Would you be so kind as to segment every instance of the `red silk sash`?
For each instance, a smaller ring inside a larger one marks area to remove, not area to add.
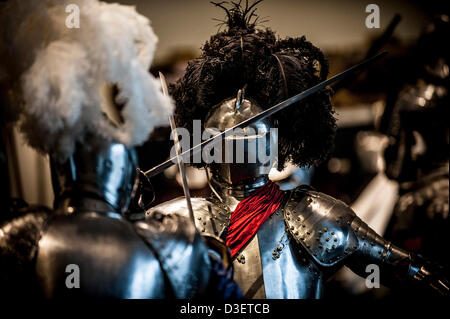
[[[278,185],[270,181],[268,184],[256,191],[249,197],[241,201],[231,215],[230,221],[230,225],[227,232],[226,243],[231,250],[231,254],[232,258],[236,255],[243,246],[254,236],[261,226],[279,207],[283,198],[284,192],[280,190]]]

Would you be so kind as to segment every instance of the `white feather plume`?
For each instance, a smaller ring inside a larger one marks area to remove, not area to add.
[[[108,4],[95,0],[14,0],[9,2],[0,15],[7,22],[2,37],[5,48],[0,56],[6,56],[14,62],[8,68],[9,78],[19,81],[20,95],[23,101],[23,106],[13,105],[20,114],[20,125],[30,145],[43,152],[50,152],[61,160],[66,159],[73,151],[76,142],[82,142],[88,137],[94,136],[123,143],[129,146],[139,145],[145,141],[154,127],[165,124],[173,108],[172,101],[161,93],[160,84],[148,71],[156,49],[157,38],[150,26],[149,20],[136,12],[134,7],[115,4]],[[116,85],[119,91],[116,102],[124,105],[121,114],[123,121],[119,126],[113,124],[102,111],[100,90],[105,84]],[[80,10],[80,28],[66,28],[66,19],[71,14],[65,11],[68,4],[76,4]]]

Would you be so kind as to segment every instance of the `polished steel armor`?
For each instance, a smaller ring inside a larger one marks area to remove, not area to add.
[[[57,192],[57,209],[53,212],[32,212],[10,222],[0,228],[0,273],[9,274],[11,278],[0,277],[2,287],[10,287],[21,293],[31,291],[49,298],[80,296],[123,298],[192,298],[206,291],[212,272],[208,249],[188,218],[174,214],[167,216],[155,213],[146,220],[131,224],[121,213],[127,208],[135,180],[136,161],[132,151],[121,144],[112,143],[93,148],[79,147],[66,165],[53,167]],[[77,267],[79,278],[79,288],[70,288],[67,282],[73,268]],[[27,282],[19,278],[32,279]]]
[[[231,134],[225,137],[222,144],[222,160],[219,162],[214,161],[208,165],[212,173],[212,177],[216,182],[227,185],[233,185],[233,189],[238,185],[242,185],[243,191],[247,187],[249,179],[258,180],[261,176],[268,175],[276,160],[278,136],[276,130],[271,129],[272,125],[268,119],[264,119],[256,122],[241,130],[236,130]],[[215,132],[221,132],[263,111],[253,100],[246,99],[244,90],[239,90],[236,98],[227,99],[221,103],[212,108],[207,117],[205,124],[205,130],[210,131],[213,136]],[[266,183],[260,181],[260,187]]]
[[[235,278],[247,298],[321,298],[324,280],[345,264],[359,275],[366,276],[366,265],[375,264],[383,269],[382,283],[389,284],[391,278],[421,282],[445,295],[449,293],[448,283],[431,269],[424,261],[393,245],[378,235],[362,222],[348,206],[342,202],[305,186],[301,186],[293,190],[286,192],[280,208],[262,225],[255,235],[232,260],[235,271]],[[212,173],[211,184],[214,195],[208,198],[192,198],[196,226],[201,234],[210,234],[225,239],[231,214],[241,200],[269,182],[268,176],[256,168],[255,163],[215,163],[207,165]],[[206,127],[215,127],[223,130],[248,117],[258,108],[249,100],[240,101],[240,93],[236,99],[227,100],[212,109],[206,120]],[[149,215],[158,210],[168,215],[175,213],[186,214],[185,198],[178,198],[159,205],[147,211]],[[249,111],[243,115],[239,113],[243,105]],[[262,125],[267,132],[269,121]]]
[[[62,201],[66,201],[64,205],[68,206],[67,199],[69,196],[72,202],[81,196],[85,202],[87,198],[94,198],[105,202],[108,206],[107,210],[113,210],[121,213],[125,212],[128,207],[136,179],[137,157],[135,150],[126,147],[122,144],[118,143],[112,143],[105,146],[92,147],[86,149],[81,146],[63,165],[52,161],[52,180],[55,193],[55,205],[60,206]],[[78,202],[77,205],[81,205],[84,203]]]
[[[323,282],[341,267],[345,265],[361,276],[366,276],[366,266],[370,264],[379,265],[385,275],[381,283],[388,285],[396,284],[391,278],[415,281],[428,285],[443,294],[448,294],[448,283],[434,273],[424,261],[393,245],[378,235],[359,219],[347,205],[326,195],[304,187],[301,187],[286,193],[286,199],[281,208],[267,220],[244,248],[233,259],[235,274],[234,278],[241,288],[245,296],[249,298],[320,298],[323,291]],[[196,226],[201,234],[212,234],[224,238],[230,215],[230,209],[215,198],[191,198],[196,219]],[[146,213],[150,214],[156,209],[167,214],[186,214],[185,198],[178,198],[159,205]]]

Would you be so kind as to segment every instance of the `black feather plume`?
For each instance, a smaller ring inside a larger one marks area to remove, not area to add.
[[[190,61],[185,74],[175,85],[171,86],[171,93],[176,103],[175,117],[178,124],[192,130],[193,119],[200,119],[203,123],[209,110],[226,98],[235,97],[238,90],[246,84],[246,96],[254,99],[264,110],[326,79],[328,72],[328,64],[321,50],[309,42],[304,37],[296,38],[277,39],[274,32],[268,28],[262,29],[255,28],[258,17],[255,12],[259,0],[250,5],[247,0],[244,7],[240,2],[222,2],[213,4],[225,10],[228,19],[224,21],[229,29],[215,34],[203,46],[201,56],[197,59]],[[336,127],[330,100],[330,90],[324,90],[274,115],[273,121],[278,124],[279,136],[279,169],[283,168],[288,159],[300,166],[315,165],[324,160],[332,149]]]

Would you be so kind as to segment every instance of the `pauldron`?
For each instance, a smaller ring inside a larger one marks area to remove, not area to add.
[[[358,240],[351,227],[351,224],[356,215],[346,204],[327,195],[313,191],[303,186],[291,191],[289,200],[282,211],[288,232],[295,240],[299,244],[305,249],[318,265],[326,267],[333,266],[342,260],[358,248]]]
[[[177,214],[164,215],[155,210],[145,221],[136,222],[135,227],[136,231],[140,235],[153,251],[157,257],[172,289],[175,298],[192,298],[204,293],[206,291],[211,271],[211,264],[209,258],[208,251],[200,236],[188,218]]]
[[[306,186],[302,186],[291,192],[289,200],[283,210],[283,215],[287,230],[291,236],[313,259],[320,267],[330,267],[337,264],[347,266],[362,277],[366,275],[365,269],[368,264],[377,264],[384,273],[382,281],[385,285],[394,286],[401,282],[415,283],[431,289],[442,295],[449,295],[449,284],[442,269],[437,265],[431,263],[420,256],[412,254],[394,245],[380,236],[365,223],[344,203],[322,193],[316,192]]]

